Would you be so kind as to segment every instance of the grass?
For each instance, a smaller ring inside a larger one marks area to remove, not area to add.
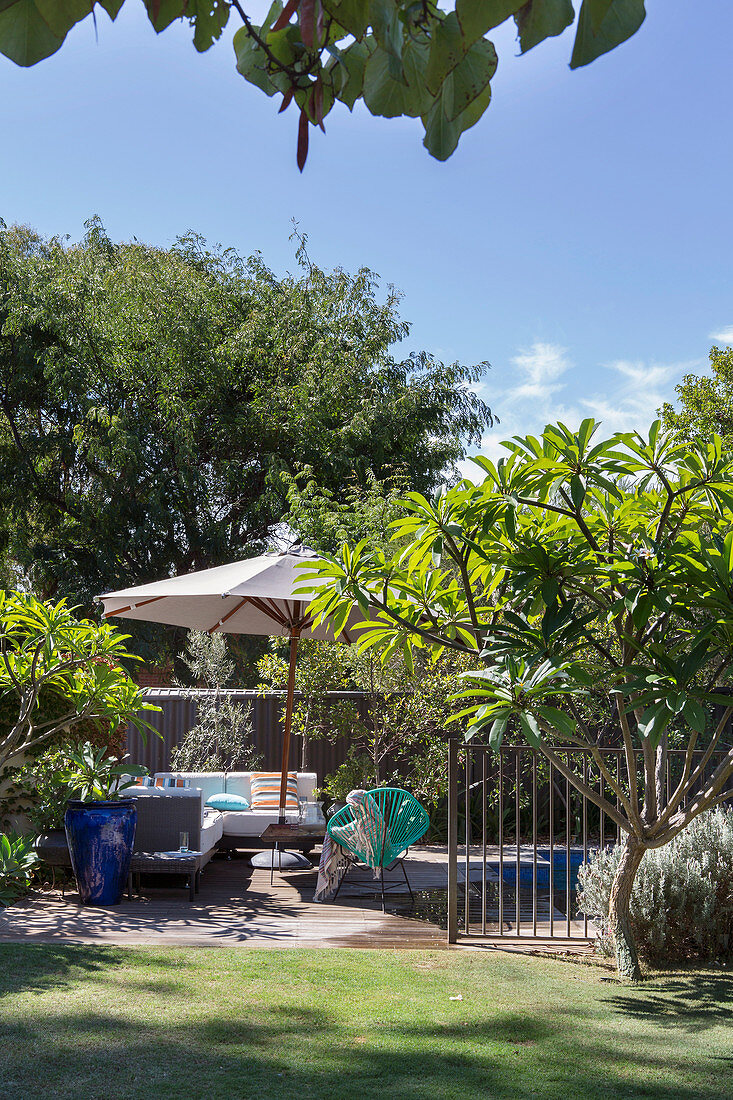
[[[471,952],[113,948],[3,945],[0,949],[0,1096],[7,1100],[149,1100],[297,1100],[353,1100],[459,1100],[506,1098],[645,1098],[677,1100],[729,1097],[732,1056],[733,980],[724,972],[682,972],[658,976],[639,987],[621,987],[602,968],[552,959]]]

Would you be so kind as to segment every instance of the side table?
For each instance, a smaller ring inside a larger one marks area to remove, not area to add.
[[[128,878],[128,898],[132,900],[133,875],[137,875],[137,891],[140,895],[140,877],[142,873],[169,874],[186,875],[189,892],[189,900],[193,901],[199,890],[201,870],[201,862],[203,853],[195,851],[182,852],[174,851],[171,852],[133,853]]]
[[[317,843],[323,841],[326,833],[326,822],[310,824],[300,823],[269,824],[261,836],[261,840],[269,843],[273,843],[274,851],[278,853],[289,845],[300,847],[309,842]],[[272,886],[274,879],[275,861],[273,857],[271,866],[270,882]]]

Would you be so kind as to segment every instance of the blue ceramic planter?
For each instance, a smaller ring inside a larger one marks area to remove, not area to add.
[[[69,801],[65,816],[65,828],[71,860],[82,904],[103,906],[118,904],[127,881],[136,828],[137,810],[134,798],[119,801],[93,802]]]

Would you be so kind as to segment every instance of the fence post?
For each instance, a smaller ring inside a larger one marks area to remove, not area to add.
[[[448,757],[448,930],[448,944],[456,943],[458,938],[458,884],[457,880],[458,832],[458,741],[450,737]]]

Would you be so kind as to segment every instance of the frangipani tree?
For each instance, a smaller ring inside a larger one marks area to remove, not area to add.
[[[513,438],[499,462],[475,459],[485,478],[478,484],[465,480],[432,500],[408,493],[409,514],[393,523],[401,548],[392,558],[361,543],[318,565],[318,578],[327,584],[313,604],[317,614],[346,617],[353,604],[370,609],[371,625],[358,644],[379,649],[385,659],[399,649],[410,663],[415,648],[450,649],[476,654],[476,671],[467,674],[464,695],[470,702],[456,716],[468,723],[467,738],[484,731],[497,750],[509,723],[626,833],[625,849],[612,890],[610,920],[620,975],[635,980],[641,975],[628,914],[633,880],[645,851],[666,844],[703,810],[732,795],[733,748],[711,774],[709,766],[733,712],[733,699],[726,692],[733,660],[733,464],[722,454],[720,438],[680,445],[653,424],[648,435],[622,434],[597,442],[597,423],[586,419],[576,434],[561,424],[547,427],[541,438]],[[611,775],[599,750],[599,733],[583,718],[582,695],[590,691],[605,698],[625,760],[625,775]],[[591,787],[561,749],[579,745],[592,755],[609,795]],[[671,726],[686,750],[679,782],[669,791],[665,782]],[[722,704],[716,721],[709,716]]]
[[[62,735],[73,741],[75,731],[88,728],[90,721],[113,735],[120,725],[132,720],[141,728],[150,728],[141,715],[142,711],[160,709],[144,701],[144,693],[132,680],[121,664],[122,660],[137,659],[127,652],[125,641],[130,636],[119,633],[111,624],[78,619],[63,600],[55,604],[43,602],[28,594],[0,591],[0,701],[13,706],[14,718],[0,732],[0,797],[14,770]],[[50,693],[57,702],[50,716],[43,706]]]

